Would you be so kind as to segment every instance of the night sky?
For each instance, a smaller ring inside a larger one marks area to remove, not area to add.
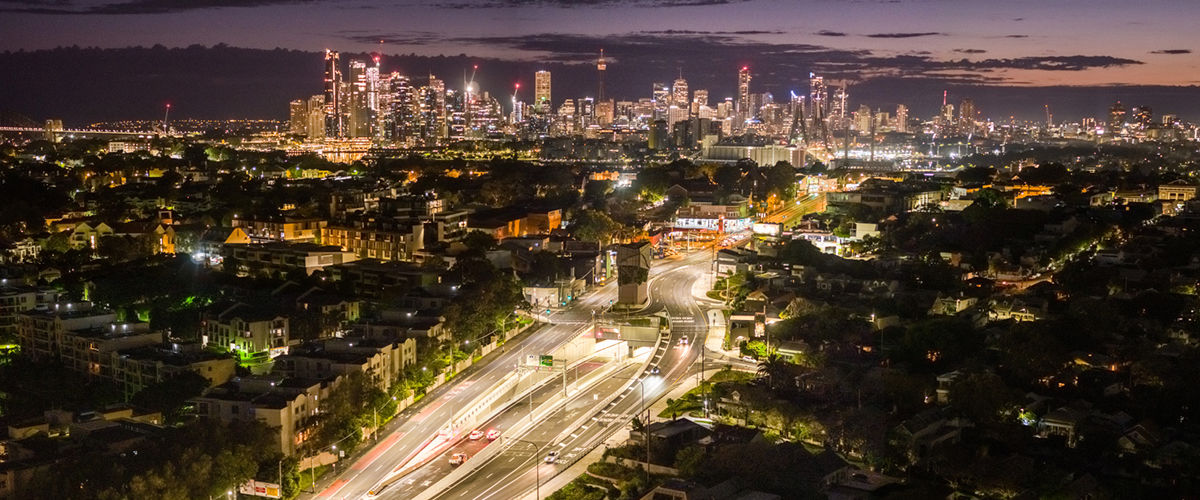
[[[929,82],[933,85],[1025,87],[1023,94],[1043,105],[1037,88],[1051,86],[1113,87],[1125,85],[1196,86],[1200,2],[1185,0],[857,0],[432,0],[428,1],[138,0],[123,2],[80,0],[0,0],[0,50],[34,50],[68,46],[112,48],[161,44],[167,47],[225,44],[235,47],[319,51],[329,48],[343,51],[428,56],[463,54],[515,62],[521,69],[591,61],[601,47],[609,57],[611,77],[640,82],[620,98],[639,98],[642,81],[670,81],[681,71],[694,88],[710,88],[713,101],[732,95],[737,67],[748,64],[756,74],[757,91],[771,91],[779,98],[800,87],[808,71],[850,80],[867,90],[879,81]],[[507,94],[516,80],[533,81],[507,70],[481,77],[485,90]],[[588,92],[590,83],[566,78],[556,89],[555,101]],[[913,96],[871,96],[882,104],[911,100]],[[428,68],[387,67],[413,75]],[[1086,113],[1110,104],[1097,102],[1078,112]],[[294,95],[280,95],[281,111]],[[619,93],[623,82],[615,80],[609,87]],[[993,118],[1011,110],[992,108]],[[319,73],[312,78],[319,91]]]

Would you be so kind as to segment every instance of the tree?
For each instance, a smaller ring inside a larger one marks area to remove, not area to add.
[[[639,171],[636,177],[636,187],[643,196],[653,199],[660,199],[665,196],[667,190],[671,185],[671,179],[670,174],[664,167],[652,166],[643,169]]]
[[[767,355],[759,361],[758,368],[758,377],[761,379],[766,379],[769,388],[774,389],[777,385],[785,380],[787,375],[787,364],[782,356],[772,350],[768,350]]]
[[[989,182],[993,180],[997,172],[995,168],[989,167],[970,167],[962,170],[956,175],[956,180],[961,183],[968,184],[976,184]]]
[[[208,379],[193,371],[185,371],[175,377],[147,386],[133,396],[130,402],[137,406],[162,413],[168,421],[176,421],[184,416],[187,399],[200,396],[203,391],[209,387],[210,383]]]
[[[483,252],[497,248],[498,243],[495,237],[483,231],[472,231],[463,236],[462,243],[470,249]]]
[[[975,421],[985,423],[994,423],[1002,421],[1016,406],[1019,402],[1018,395],[1011,389],[995,374],[983,372],[969,374],[953,383],[950,388],[949,396],[951,405]]]
[[[1045,322],[1022,322],[1014,325],[1002,335],[997,345],[1001,366],[1023,381],[1030,382],[1053,373],[1061,365],[1063,348],[1052,331],[1050,325]]]
[[[712,179],[721,189],[727,192],[735,191],[737,183],[742,179],[742,173],[739,168],[731,165],[721,165],[715,172]]]
[[[687,478],[699,478],[703,472],[703,463],[706,457],[704,449],[698,446],[693,445],[681,449],[676,455],[674,463],[674,468],[678,469],[681,476]]]
[[[796,170],[788,161],[779,161],[765,173],[767,192],[777,195],[782,201],[789,201],[794,199],[796,191]]]
[[[622,225],[615,221],[604,212],[596,210],[581,210],[572,220],[572,231],[575,236],[584,241],[593,241],[598,242],[603,246],[610,244]]]

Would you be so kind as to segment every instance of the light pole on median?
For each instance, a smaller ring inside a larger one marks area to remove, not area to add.
[[[514,438],[508,438],[515,441],[527,444],[534,447],[535,453],[533,457],[534,458],[535,480],[535,500],[540,500],[540,465],[538,461],[540,458],[542,448],[530,441]]]

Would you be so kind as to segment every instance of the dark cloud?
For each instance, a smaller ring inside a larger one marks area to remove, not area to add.
[[[686,35],[755,35],[778,34],[783,34],[787,32],[778,30],[753,30],[731,31],[707,31],[685,30],[649,30],[639,32],[646,34]]]
[[[952,51],[957,53],[972,54],[982,54],[988,51],[981,49],[955,49]]]
[[[844,37],[849,35],[843,32],[839,32],[826,30],[823,30],[815,33],[820,36],[835,37]]]
[[[72,7],[70,3],[65,1],[40,2],[36,0],[16,0],[14,2],[32,6],[22,8],[0,9],[4,12],[10,12],[55,15],[79,15],[83,14],[116,15],[156,14],[219,8],[258,7],[274,5],[285,5],[313,3],[320,0],[136,0],[128,2],[111,3],[84,7]]]
[[[1008,35],[1004,37],[1007,38],[1028,38],[1028,35]]]
[[[897,39],[906,38],[912,38],[932,36],[942,36],[946,34],[939,32],[911,32],[909,33],[885,33],[869,34],[864,36],[871,38],[893,38]]]
[[[548,33],[513,36],[443,37],[435,33],[409,32],[394,34],[362,33],[341,33],[342,38],[361,43],[378,43],[379,39],[392,44],[481,46],[509,49],[515,54],[526,54],[525,60],[545,64],[563,64],[574,65],[594,61],[601,47],[612,62],[610,69],[618,67],[653,74],[659,71],[667,73],[681,65],[717,78],[731,66],[749,65],[753,68],[795,68],[780,74],[780,84],[791,84],[809,71],[818,71],[835,78],[861,81],[884,76],[902,76],[910,78],[949,79],[955,82],[1018,83],[1001,73],[1006,70],[1076,71],[1144,64],[1140,61],[1107,56],[1035,56],[1011,58],[943,60],[925,51],[898,55],[835,48],[816,44],[763,42],[734,32],[672,31],[639,32],[602,36]],[[979,54],[983,50],[959,49],[961,53]]]
[[[691,7],[733,4],[746,2],[752,0],[480,0],[470,1],[451,2],[435,4],[437,7],[453,9],[479,9],[525,7],[547,7],[570,8],[586,7],[591,8],[622,7],[662,8],[679,7]]]
[[[1166,49],[1164,50],[1157,50],[1149,52],[1152,54],[1176,55],[1189,54],[1193,52],[1189,49]]]

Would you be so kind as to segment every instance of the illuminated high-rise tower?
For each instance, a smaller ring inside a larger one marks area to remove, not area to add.
[[[552,103],[551,94],[551,72],[543,70],[535,73],[535,93],[533,105],[541,111],[548,113]]]
[[[974,130],[976,110],[972,99],[966,98],[961,101],[959,109],[959,128],[962,133],[972,133]]]
[[[1119,134],[1123,130],[1125,119],[1125,108],[1121,102],[1117,102],[1110,109],[1107,132],[1111,135]]]
[[[825,120],[829,115],[828,90],[823,78],[810,72],[810,104],[813,120]]]
[[[653,119],[667,119],[670,105],[671,96],[669,87],[663,83],[653,83]]]
[[[846,108],[848,97],[845,84],[842,84],[835,92],[831,101],[830,106],[831,110],[830,115],[831,122],[836,129],[843,129],[848,125],[846,119]]]
[[[907,133],[908,109],[905,105],[902,104],[897,106],[894,130],[901,133]]]
[[[673,82],[671,97],[671,105],[676,107],[690,109],[688,96],[689,94],[687,80],[680,78]]]
[[[749,88],[751,80],[751,76],[748,67],[743,67],[740,71],[738,77],[738,100],[736,105],[739,118],[743,121],[752,117],[749,109],[750,103],[750,95]]]
[[[606,68],[606,62],[603,53],[603,49],[601,49],[600,56],[597,64],[598,74],[598,89],[597,100],[602,102],[605,101],[605,83],[604,83]]]
[[[340,108],[341,100],[340,90],[341,76],[339,66],[339,52],[327,50],[325,58],[324,104],[326,120],[324,128],[326,137],[337,138],[342,136],[342,112]]]

